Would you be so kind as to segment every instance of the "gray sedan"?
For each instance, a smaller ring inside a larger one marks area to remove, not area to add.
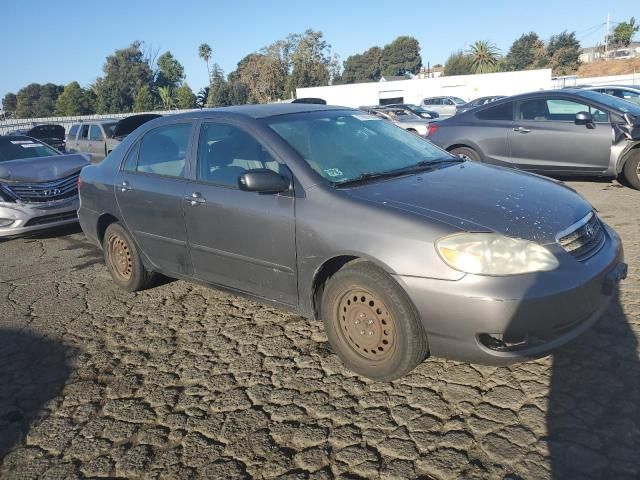
[[[228,289],[291,309],[311,319],[323,319],[329,342],[344,362],[357,373],[379,380],[391,380],[407,373],[431,354],[458,360],[501,365],[547,354],[588,329],[605,309],[626,271],[620,238],[581,196],[558,183],[541,177],[462,160],[379,118],[341,107],[298,104],[275,104],[224,108],[176,115],[151,121],[126,138],[102,163],[82,169],[79,218],[86,237],[104,250],[105,261],[115,283],[130,292],[151,286],[154,272]]]
[[[640,106],[611,96],[583,89],[563,89],[552,91],[543,91],[506,98],[455,116],[433,125],[429,130],[429,139],[437,145],[465,159],[497,164],[548,175],[570,175],[608,177],[623,176],[632,187],[640,190]]]

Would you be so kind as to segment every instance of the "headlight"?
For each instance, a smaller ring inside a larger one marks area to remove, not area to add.
[[[436,247],[443,260],[454,269],[471,274],[499,276],[554,270],[559,264],[555,256],[543,246],[533,242],[490,233],[462,233],[444,237],[436,242]]]

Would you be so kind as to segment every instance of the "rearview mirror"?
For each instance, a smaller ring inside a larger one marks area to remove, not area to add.
[[[248,170],[238,178],[238,183],[240,190],[263,193],[278,193],[286,191],[289,189],[289,181],[274,171],[269,169],[251,169],[253,170]]]
[[[585,125],[588,127],[593,127],[594,123],[593,121],[593,117],[590,112],[585,111],[581,111],[576,114],[575,119],[575,124],[578,125]]]

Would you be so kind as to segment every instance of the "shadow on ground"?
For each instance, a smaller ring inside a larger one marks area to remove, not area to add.
[[[592,478],[605,479],[640,479],[640,362],[638,358],[638,343],[617,297],[596,325],[577,340],[554,354],[550,394],[547,416],[548,442],[551,459],[552,475],[554,479]]]
[[[22,441],[31,426],[43,413],[45,404],[60,392],[71,372],[69,360],[73,352],[60,342],[19,330],[7,329],[0,329],[0,463],[13,446]]]

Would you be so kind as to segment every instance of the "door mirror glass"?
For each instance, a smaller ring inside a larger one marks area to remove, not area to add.
[[[238,177],[238,185],[241,190],[254,192],[267,193],[278,193],[286,191],[289,189],[289,181],[274,171],[269,169],[253,169],[247,171]]]
[[[586,111],[582,111],[575,114],[575,124],[580,125],[592,125],[593,123],[593,118],[591,114],[592,113],[590,113]]]

